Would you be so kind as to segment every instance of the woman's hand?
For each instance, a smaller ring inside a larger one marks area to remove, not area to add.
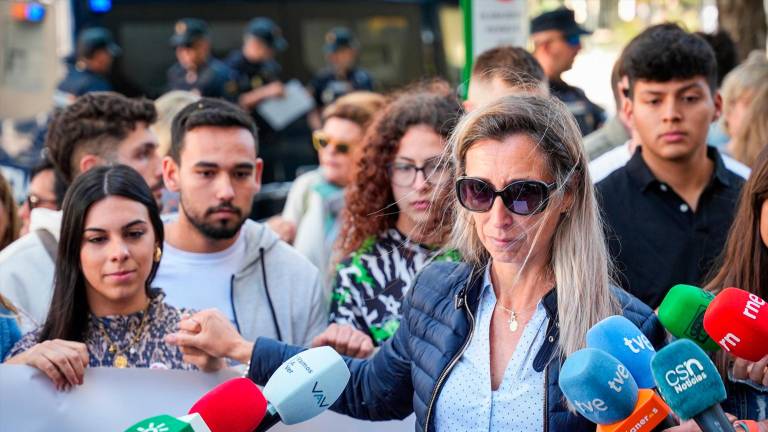
[[[768,355],[757,362],[751,362],[747,360],[739,358],[735,358],[732,373],[734,379],[746,380],[748,379],[761,386],[768,386]]]
[[[326,346],[330,346],[343,355],[360,358],[366,358],[373,353],[374,347],[372,339],[366,334],[349,325],[342,325],[331,323],[327,329],[313,339],[311,343],[311,347]]]
[[[218,310],[211,309],[199,312],[190,317],[181,320],[179,324],[179,332],[170,334],[165,337],[166,343],[180,347],[184,356],[184,360],[199,367],[200,369],[208,371],[220,369],[225,366],[224,358],[229,358],[246,364],[250,359],[253,346],[253,342],[249,342],[242,338],[230,321]]]
[[[296,232],[296,225],[292,222],[286,219],[281,216],[273,216],[266,221],[266,223],[281,239],[287,243],[292,244],[295,238]]]
[[[39,343],[22,353],[8,359],[5,363],[12,364],[25,364],[39,369],[51,379],[58,390],[67,390],[73,386],[83,384],[84,373],[89,361],[88,349],[84,343],[55,339]]]

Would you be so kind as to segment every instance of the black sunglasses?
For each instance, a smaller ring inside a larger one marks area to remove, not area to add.
[[[462,176],[456,180],[456,193],[460,204],[469,211],[476,212],[488,212],[492,207],[496,196],[500,196],[504,205],[511,213],[526,216],[542,212],[546,208],[550,193],[558,186],[555,182],[548,184],[540,181],[530,180],[515,181],[507,185],[502,190],[497,190],[487,181],[479,178]]]

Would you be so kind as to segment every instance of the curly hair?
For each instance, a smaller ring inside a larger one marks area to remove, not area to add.
[[[46,139],[46,147],[51,160],[68,184],[79,174],[79,162],[84,154],[93,154],[113,162],[119,142],[135,129],[138,123],[144,123],[148,126],[155,122],[157,115],[153,103],[147,99],[132,99],[114,92],[93,92],[81,96],[72,104],[55,114],[48,128]]]
[[[401,139],[412,126],[427,125],[447,141],[462,112],[461,106],[455,97],[423,90],[400,94],[385,107],[368,128],[357,164],[353,181],[348,187],[345,198],[346,205],[341,217],[341,229],[337,246],[340,257],[346,256],[358,249],[367,238],[378,235],[395,226],[399,214],[392,190],[388,166],[394,160]],[[431,233],[431,239],[442,245],[446,240],[450,230],[450,224],[440,224],[439,219],[447,210],[437,205],[431,209],[432,220],[424,229],[424,233]],[[434,203],[443,203],[436,199]]]

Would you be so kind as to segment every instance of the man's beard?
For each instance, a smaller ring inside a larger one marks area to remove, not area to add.
[[[195,228],[207,238],[217,240],[224,240],[233,238],[237,234],[247,218],[247,216],[243,216],[242,211],[230,203],[224,203],[218,206],[207,209],[203,217],[198,217],[189,213],[183,199],[180,206],[186,217]],[[230,226],[226,225],[226,220],[221,223],[209,223],[204,220],[205,217],[223,209],[232,211],[240,218]]]

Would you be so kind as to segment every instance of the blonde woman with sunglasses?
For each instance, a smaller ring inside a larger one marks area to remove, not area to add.
[[[366,129],[376,111],[384,105],[385,99],[382,95],[369,92],[355,92],[342,97],[323,111],[321,129],[314,131],[312,135],[313,146],[318,151],[319,167],[298,177],[294,182],[290,190],[281,216],[274,217],[267,221],[269,226],[278,233],[283,240],[290,243],[324,273],[330,275],[329,263],[328,259],[338,231],[337,218],[344,204],[344,189],[351,180],[354,154],[360,146]]]
[[[353,377],[332,409],[357,418],[375,420],[403,418],[415,411],[417,432],[486,431],[593,431],[595,425],[568,408],[558,384],[560,366],[566,357],[585,346],[585,333],[597,322],[613,314],[624,314],[656,345],[663,343],[664,332],[652,310],[630,295],[610,285],[608,273],[609,259],[578,127],[562,101],[540,96],[509,96],[473,111],[460,121],[451,138],[453,189],[446,186],[444,198],[455,208],[452,237],[447,247],[460,250],[464,263],[435,262],[422,269],[402,302],[400,328],[369,360],[346,360]],[[194,328],[186,321],[180,326],[198,334],[177,334],[186,344],[211,354],[250,362],[249,378],[262,385],[285,360],[303,349],[264,338],[248,343],[221,317],[207,310],[193,317],[201,326]]]

